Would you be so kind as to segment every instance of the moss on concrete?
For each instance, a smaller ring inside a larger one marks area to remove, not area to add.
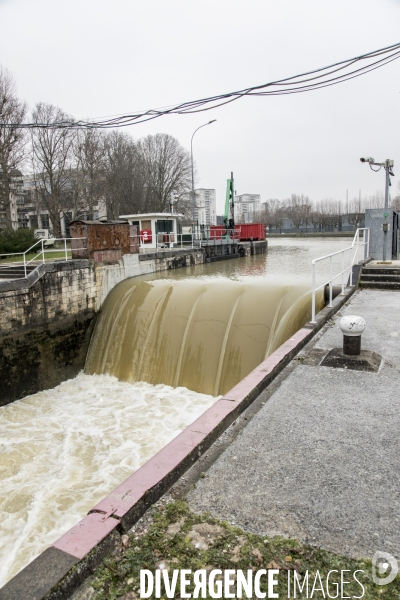
[[[371,575],[371,562],[367,560],[356,560],[301,543],[296,540],[279,537],[268,538],[248,533],[225,522],[220,522],[208,515],[198,515],[191,512],[185,502],[177,501],[155,508],[146,522],[133,530],[130,536],[122,536],[121,543],[112,557],[107,557],[97,571],[91,586],[95,589],[94,600],[132,600],[139,597],[139,569],[148,569],[153,572],[157,569],[200,569],[232,569],[237,570],[280,569],[279,587],[275,588],[281,598],[287,598],[287,572],[296,570],[302,580],[308,570],[309,579],[313,582],[318,570],[324,582],[329,571],[335,569],[339,572],[340,581],[340,570],[361,571],[357,576],[365,588],[364,599],[369,600],[380,598],[400,599],[400,577],[388,586],[378,586],[373,583]],[[352,580],[345,587],[346,595],[352,597],[362,596],[361,586],[349,576],[346,580]],[[321,591],[314,591],[312,596],[297,592],[297,598],[312,597],[316,599],[325,597]],[[266,586],[261,587],[262,591],[267,592]],[[179,597],[179,588],[175,597]]]

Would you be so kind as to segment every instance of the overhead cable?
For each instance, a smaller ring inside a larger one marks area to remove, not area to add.
[[[68,120],[56,122],[35,122],[16,124],[0,124],[4,127],[33,128],[103,129],[125,127],[141,123],[171,114],[190,114],[211,110],[245,97],[252,96],[268,96],[287,95],[307,92],[335,85],[355,78],[382,67],[400,57],[400,42],[393,45],[377,50],[321,68],[290,77],[228,93],[203,98],[161,108],[120,115],[109,118],[76,121]]]

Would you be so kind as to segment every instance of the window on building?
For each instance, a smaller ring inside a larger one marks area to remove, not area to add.
[[[50,228],[50,224],[49,215],[47,214],[42,214],[40,215],[41,227],[43,229],[48,229]]]
[[[171,233],[173,230],[173,221],[165,220],[157,220],[156,223],[156,233]]]

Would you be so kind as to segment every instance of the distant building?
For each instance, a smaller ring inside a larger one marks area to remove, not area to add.
[[[23,184],[22,173],[17,169],[12,169],[10,173],[10,182],[9,180],[10,192],[9,199],[11,220],[13,229],[17,229],[19,225],[19,208],[23,199]],[[0,202],[0,231],[6,228],[6,206]],[[2,178],[2,173],[0,170],[0,183]]]
[[[261,196],[258,194],[244,194],[235,196],[234,203],[234,216],[235,222],[242,223],[251,223],[255,222],[260,219],[261,203]]]
[[[200,188],[195,191],[195,221],[200,225],[206,225],[208,226],[217,224],[216,211],[216,189],[211,189]]]
[[[69,223],[77,218],[83,219],[92,218],[95,220],[99,219],[106,218],[106,208],[104,199],[100,199],[97,205],[92,207],[92,214],[89,210],[84,199],[78,201],[74,208],[65,208],[60,211],[60,231],[53,232],[52,226],[49,213],[42,205],[40,201],[40,188],[44,184],[41,182],[37,183],[33,174],[23,175],[20,171],[15,169],[11,173],[10,195],[12,226],[15,229],[29,227],[35,229],[48,229],[57,237],[69,237]],[[0,231],[5,228],[5,208],[0,204]]]

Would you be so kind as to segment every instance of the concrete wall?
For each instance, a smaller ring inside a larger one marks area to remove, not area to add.
[[[52,269],[45,272],[42,277],[31,286],[6,291],[7,282],[0,283],[0,336],[25,328],[41,326],[47,326],[49,322],[55,323],[66,318],[72,318],[77,315],[88,314],[95,311],[98,292],[97,288],[95,271],[88,265],[83,267],[74,263],[53,264]]]
[[[126,255],[115,265],[93,264],[86,260],[81,260],[43,265],[25,279],[0,282],[0,406],[41,390],[51,388],[68,379],[76,376],[84,366],[88,347],[95,322],[96,316],[109,292],[122,280],[139,275],[203,263],[206,253],[202,250],[172,250],[166,252],[138,255]]]
[[[47,266],[48,270],[42,269],[43,275],[29,287],[22,280],[13,282],[1,282],[0,290],[0,406],[32,393],[53,387],[63,381],[75,376],[83,367],[91,334],[93,329],[98,292],[95,271],[89,267],[88,261],[76,261],[85,265],[73,263],[56,263]],[[18,289],[3,289],[13,286]]]

